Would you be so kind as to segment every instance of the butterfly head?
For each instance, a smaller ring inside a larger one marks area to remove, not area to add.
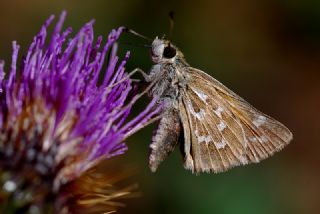
[[[156,63],[174,63],[177,58],[182,57],[183,57],[182,53],[178,50],[176,46],[174,46],[169,40],[163,39],[159,39],[157,36],[153,41],[151,47],[151,57],[153,62]]]

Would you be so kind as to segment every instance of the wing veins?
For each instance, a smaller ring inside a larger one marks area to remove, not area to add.
[[[210,137],[211,139],[218,154],[219,154],[221,163],[222,163],[223,169],[222,171],[224,171],[229,168],[227,167],[229,166],[225,165],[225,161],[228,161],[230,165],[232,161],[229,159],[227,155],[222,155],[220,149],[219,150],[215,144],[215,142],[211,136]],[[215,129],[217,132],[218,136],[222,139],[227,143],[229,142],[224,136],[218,129],[217,123],[215,122],[214,121]],[[212,131],[212,130],[206,128],[209,127],[209,122],[207,118],[205,116],[204,118],[206,126],[204,125],[205,128],[210,135],[215,135]],[[237,136],[229,126],[228,125],[230,131],[231,130],[233,135],[237,138],[240,143],[241,143]],[[238,162],[241,162],[239,158],[237,158],[237,155],[233,154],[238,160]],[[225,120],[221,119],[227,126],[228,124]],[[230,144],[226,144],[230,149],[232,151]],[[227,160],[224,158],[222,157],[226,156],[227,158]],[[195,101],[195,103],[199,108],[199,106]],[[206,109],[211,109],[207,107],[209,106],[205,106],[208,108]],[[211,155],[210,151],[209,149],[209,152]],[[210,116],[213,117],[213,115]],[[224,148],[223,150],[225,150]],[[240,151],[239,153],[241,153]]]
[[[208,153],[209,159],[210,157],[210,162],[212,167],[214,166],[213,163],[212,159],[210,153],[211,155],[209,148],[207,144],[206,143],[206,148]],[[188,101],[186,100],[183,101],[185,102],[189,102],[187,101],[191,102],[191,100],[187,92],[185,90],[184,93],[185,97],[189,99]],[[202,167],[200,167],[204,169],[206,167],[203,167],[202,160],[201,158],[199,162]],[[190,113],[190,111],[187,111],[189,116],[191,116]],[[210,135],[210,139],[213,141],[212,137]],[[199,140],[195,140],[198,142],[193,142],[195,143],[199,142],[198,141]],[[186,103],[183,105],[187,105]],[[197,123],[196,124],[197,126]]]
[[[196,154],[194,150],[196,148],[193,148],[192,143],[193,141],[194,143],[194,137],[192,133],[192,127],[193,129],[192,122],[190,113],[191,112],[187,110],[187,104],[186,104],[184,99],[182,100],[184,107],[185,107],[188,119],[188,121],[187,119],[190,129],[190,144],[191,142],[190,150],[191,148],[190,155],[192,156],[194,164],[194,169],[195,169],[197,173],[198,171],[198,166],[196,166],[196,163],[194,155]],[[202,163],[202,161],[199,162],[200,166],[200,169],[203,168]]]

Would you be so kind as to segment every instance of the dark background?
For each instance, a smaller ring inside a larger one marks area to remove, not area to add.
[[[100,34],[107,35],[110,30],[121,25],[126,25],[145,35],[153,37],[167,33],[169,27],[167,14],[171,9],[176,12],[174,35],[173,41],[181,48],[190,64],[205,71],[215,77],[259,109],[283,122],[292,130],[294,137],[293,143],[273,157],[261,163],[237,168],[222,174],[204,174],[196,176],[183,169],[178,150],[161,165],[157,173],[151,173],[147,165],[148,147],[151,137],[153,126],[145,129],[128,140],[129,151],[118,160],[124,164],[129,164],[137,169],[137,173],[131,180],[140,184],[141,198],[127,200],[127,207],[122,209],[122,213],[215,213],[224,214],[243,213],[247,214],[304,213],[320,213],[320,172],[319,168],[320,158],[319,152],[320,146],[320,83],[320,1],[316,0],[303,1],[293,0],[270,1],[244,0],[235,1],[225,0],[216,1],[204,0],[191,1],[113,0],[95,0],[89,1],[77,0],[1,0],[0,19],[0,57],[6,60],[8,69],[11,52],[11,41],[16,40],[22,45],[21,54],[25,52],[34,35],[50,14],[58,15],[65,8],[68,12],[66,26],[73,26],[77,31],[86,21],[96,18],[95,31],[96,35]],[[122,45],[123,50],[132,49],[132,57],[127,66],[128,70],[138,67],[148,70],[151,65],[147,49]],[[126,35],[120,40],[125,41],[145,42]],[[142,108],[148,101],[140,102]]]

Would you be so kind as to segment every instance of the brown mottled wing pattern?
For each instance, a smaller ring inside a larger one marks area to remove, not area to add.
[[[257,110],[244,100],[212,77],[198,69],[190,68],[186,72],[188,80],[186,88],[181,91],[182,95],[179,101],[180,117],[183,125],[185,142],[184,143],[185,168],[189,169],[196,173],[203,172],[220,172],[225,171],[235,166],[247,164],[253,162],[258,162],[280,150],[292,140],[292,133],[281,123]]]

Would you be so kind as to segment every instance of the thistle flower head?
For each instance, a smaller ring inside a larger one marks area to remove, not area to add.
[[[58,212],[68,212],[64,202],[72,193],[67,196],[63,188],[73,182],[78,183],[85,176],[89,176],[88,172],[102,160],[121,154],[127,149],[123,140],[150,122],[159,112],[159,107],[155,104],[156,100],[152,100],[145,110],[128,122],[127,118],[133,105],[139,96],[134,94],[133,85],[125,70],[125,64],[129,57],[129,51],[121,61],[116,55],[116,42],[122,31],[122,27],[112,31],[104,45],[101,35],[95,42],[93,30],[93,21],[84,25],[74,37],[70,36],[72,28],[61,31],[66,14],[64,11],[54,28],[51,38],[47,40],[47,29],[54,17],[49,18],[35,37],[22,61],[20,69],[17,68],[19,45],[13,41],[13,52],[10,72],[5,74],[3,60],[0,64],[0,162],[1,169],[0,180],[2,186],[0,201],[7,197],[16,198],[22,211],[30,209],[35,206],[40,210],[48,208],[48,201],[52,202],[54,210]],[[106,56],[109,53],[110,57],[106,63]]]

